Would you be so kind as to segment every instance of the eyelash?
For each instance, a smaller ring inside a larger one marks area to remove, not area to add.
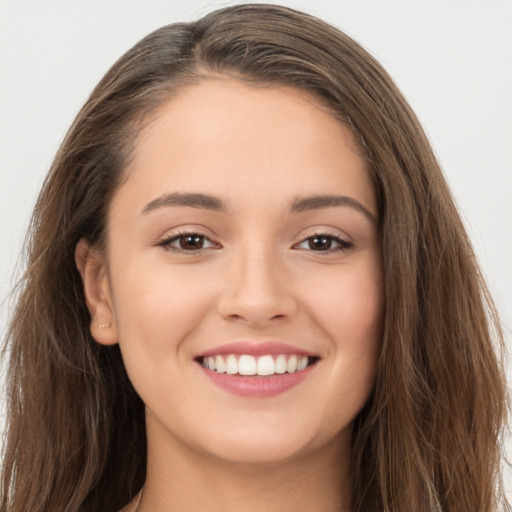
[[[171,244],[174,242],[178,242],[188,237],[189,238],[195,237],[199,238],[203,241],[207,241],[214,245],[218,245],[205,235],[199,233],[193,232],[182,232],[171,236],[164,239],[157,244],[162,247],[166,250],[171,251],[182,254],[194,254],[201,253],[205,250],[210,249],[202,247],[196,250],[190,249],[186,249],[177,247],[173,247]]]
[[[311,250],[312,252],[316,252],[326,254],[332,254],[338,252],[344,252],[352,248],[354,245],[353,243],[343,239],[333,234],[324,232],[318,232],[320,233],[315,233],[302,240],[299,244],[295,244],[294,247],[310,242],[315,239],[324,239],[328,240],[331,244],[334,243],[338,245],[338,246],[334,248],[330,247],[326,249],[314,250],[310,248],[304,250]]]
[[[199,254],[216,246],[221,247],[206,236],[195,232],[184,232],[173,235],[162,240],[157,245],[165,250],[187,255]],[[294,249],[305,243],[309,243],[313,240],[322,238],[327,240],[331,244],[337,244],[337,247],[317,250],[311,249],[303,249],[318,253],[329,254],[340,252],[344,252],[352,248],[354,244],[335,235],[323,232],[319,232],[309,236],[293,246]],[[201,247],[197,249],[187,249],[180,247],[173,247],[172,244],[188,237],[189,238],[195,237],[201,239],[202,242],[206,241],[212,245],[212,247]]]

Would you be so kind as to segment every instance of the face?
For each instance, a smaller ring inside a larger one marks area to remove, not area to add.
[[[230,79],[212,80],[184,88],[163,106],[138,139],[134,158],[125,181],[112,200],[108,221],[107,256],[97,278],[102,295],[89,303],[101,322],[112,322],[108,329],[92,329],[99,343],[119,343],[129,376],[146,406],[149,445],[175,444],[203,455],[236,462],[284,460],[348,442],[352,422],[368,398],[373,382],[380,341],[383,304],[381,259],[378,239],[376,198],[364,159],[360,156],[351,133],[308,94],[288,87],[252,87]]]

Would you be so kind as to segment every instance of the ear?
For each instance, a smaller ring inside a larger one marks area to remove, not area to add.
[[[78,243],[75,250],[75,261],[83,282],[85,299],[91,316],[91,324],[90,328],[93,338],[99,343],[105,345],[115,345],[118,341],[118,333],[112,299],[106,263],[104,258],[97,249],[93,248],[86,239],[82,238]]]

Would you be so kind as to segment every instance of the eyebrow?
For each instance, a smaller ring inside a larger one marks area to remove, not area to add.
[[[143,208],[142,212],[143,214],[148,213],[158,208],[167,206],[176,207],[189,207],[217,211],[227,211],[227,208],[224,202],[217,198],[209,195],[197,193],[172,193],[168,194],[165,194],[151,201]]]
[[[228,209],[225,203],[219,198],[205,194],[197,193],[172,193],[165,194],[151,201],[142,209],[142,213],[145,214],[162,207],[189,207],[214,211],[226,212]],[[373,222],[377,224],[376,218],[358,201],[352,197],[339,195],[320,195],[296,198],[291,205],[289,210],[293,213],[301,213],[306,211],[323,209],[333,207],[350,207],[361,213]]]
[[[340,195],[321,195],[319,196],[312,196],[297,198],[292,204],[290,208],[292,212],[298,212],[298,213],[311,210],[315,210],[333,207],[350,207],[361,213],[377,225],[377,220],[370,211],[366,208],[358,201],[352,197]]]

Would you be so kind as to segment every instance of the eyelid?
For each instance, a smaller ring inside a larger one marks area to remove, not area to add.
[[[354,244],[351,240],[339,233],[333,233],[330,229],[316,228],[312,232],[302,236],[299,242],[295,243],[292,248],[299,250],[326,255],[334,253],[341,253],[349,250],[353,248]],[[332,248],[315,250],[310,248],[300,248],[299,246],[316,237],[323,237],[328,238],[334,241],[338,244],[337,247]]]
[[[188,226],[174,229],[164,235],[156,241],[155,245],[161,247],[166,250],[181,254],[190,255],[198,255],[206,251],[222,248],[221,244],[216,241],[215,238],[205,233],[201,226]],[[348,235],[345,235],[334,229],[319,227],[303,230],[302,234],[297,242],[292,245],[292,249],[301,250],[313,253],[320,253],[324,255],[335,253],[341,253],[349,250],[355,246]],[[173,247],[172,244],[187,236],[196,236],[201,238],[208,246],[195,249],[189,249],[178,247]],[[324,237],[329,239],[334,242],[336,246],[323,249],[319,248],[315,249],[310,247],[300,247],[314,237]]]
[[[198,229],[191,229],[178,229],[171,233],[166,234],[157,241],[156,245],[161,247],[165,250],[175,252],[181,254],[192,255],[196,254],[196,255],[208,250],[221,247],[219,243],[215,241],[212,237],[205,234]],[[203,247],[194,250],[190,249],[190,250],[174,247],[171,244],[179,239],[188,236],[197,236],[208,242],[211,246],[207,247]]]

